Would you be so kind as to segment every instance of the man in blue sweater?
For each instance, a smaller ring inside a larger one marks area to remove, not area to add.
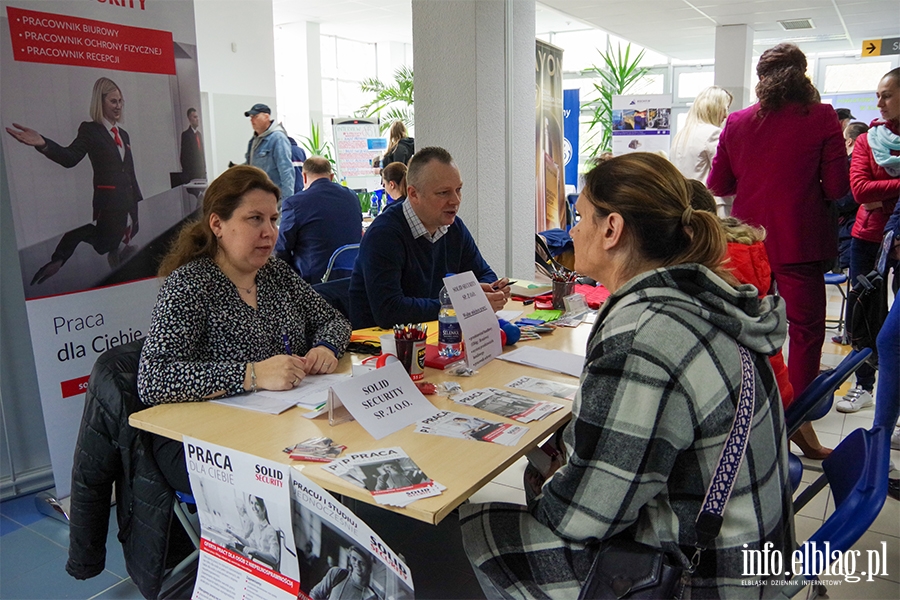
[[[358,197],[350,190],[334,182],[331,163],[323,157],[310,157],[303,163],[302,174],[305,189],[285,200],[282,207],[282,217],[275,249],[276,256],[286,261],[310,284],[321,282],[331,256],[336,249],[344,245],[360,243],[362,228],[362,216]],[[335,278],[348,276],[350,272],[338,273]]]
[[[360,253],[352,273],[349,292],[351,321],[354,329],[375,326],[389,328],[398,323],[434,321],[440,310],[439,295],[445,274],[472,271],[480,282],[494,310],[501,310],[510,296],[507,282],[497,282],[497,277],[482,257],[469,231],[457,214],[461,199],[462,180],[450,154],[442,148],[430,147],[418,151],[409,162],[407,175],[408,195],[407,200],[390,205],[369,227],[361,243]]]

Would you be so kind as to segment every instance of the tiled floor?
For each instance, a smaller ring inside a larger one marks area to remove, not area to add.
[[[76,581],[65,572],[68,537],[68,528],[63,524],[35,511],[33,494],[0,503],[0,600],[78,598],[140,599],[141,595],[125,571],[121,548],[115,537],[115,516],[111,517],[106,570],[100,575],[87,581]],[[408,558],[416,583],[417,596],[424,598],[469,598],[480,597],[478,588],[458,547],[458,528],[450,527],[452,517],[444,521],[449,532],[417,532],[406,529],[406,537],[395,541],[402,546],[407,540],[417,547],[434,547],[434,554],[441,560],[430,563],[424,557],[427,551]],[[837,599],[874,599],[897,600],[900,596],[900,502],[888,497],[880,515],[854,548],[862,551],[886,549],[887,576],[850,583],[837,576],[830,578],[834,584],[827,587],[828,598]],[[822,443],[833,448],[854,429],[871,427],[874,410],[870,408],[849,416],[834,411],[814,424]],[[524,458],[472,497],[473,502],[498,500],[525,503],[521,485]],[[806,540],[834,510],[830,492],[827,487],[795,516],[797,540]],[[837,365],[849,349],[832,343],[830,330],[823,351],[822,365],[829,366]],[[809,484],[817,475],[815,462],[808,462],[803,481]],[[829,299],[829,314],[837,315],[840,299],[835,295]],[[900,451],[892,450],[892,461],[900,467]],[[848,382],[839,392],[838,398],[850,387]]]

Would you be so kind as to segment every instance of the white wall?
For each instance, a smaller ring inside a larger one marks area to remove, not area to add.
[[[534,219],[534,31],[535,7],[531,0],[459,0],[452,2],[412,1],[415,81],[416,147],[441,146],[450,151],[460,169],[464,185],[460,214],[472,233],[482,253],[497,274],[529,279],[533,277]]]
[[[273,118],[279,119],[276,103],[275,46],[272,0],[195,0],[200,89],[208,103],[207,114],[203,118],[211,150],[209,154],[208,177],[212,179],[223,171],[231,160],[236,163],[243,162],[247,143],[252,135],[249,119],[242,114],[257,102],[267,103],[275,112]]]

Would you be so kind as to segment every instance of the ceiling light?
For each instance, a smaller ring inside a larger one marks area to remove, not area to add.
[[[789,20],[781,20],[777,21],[785,31],[799,30],[814,29],[815,27],[811,19],[791,19]]]

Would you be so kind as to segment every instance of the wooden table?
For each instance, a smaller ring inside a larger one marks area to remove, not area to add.
[[[331,427],[326,414],[314,419],[305,418],[303,409],[295,407],[277,416],[205,402],[159,405],[133,414],[129,420],[132,426],[176,440],[189,436],[290,465],[304,465],[303,473],[332,492],[376,505],[370,493],[322,470],[320,465],[291,461],[283,449],[311,437],[326,436],[347,447],[346,453],[387,447],[400,446],[428,476],[447,487],[441,495],[416,501],[404,508],[377,506],[432,524],[438,523],[467,498],[495,477],[569,419],[571,412],[571,401],[522,392],[537,399],[552,400],[566,406],[541,420],[523,425],[530,431],[513,447],[475,441],[413,433],[414,425],[376,441],[355,421]],[[447,380],[458,381],[465,391],[487,387],[500,387],[523,375],[573,384],[577,384],[577,378],[495,359],[471,377],[451,377],[440,370],[426,369],[425,380],[436,383]],[[538,341],[519,342],[583,355],[590,326],[584,323],[577,328],[562,328]],[[497,421],[516,422],[478,409],[453,403],[445,396],[427,396],[437,408],[475,415]],[[359,356],[346,355],[340,360],[338,372],[349,372],[352,363],[361,361]],[[517,303],[510,303],[510,309],[522,306]]]

